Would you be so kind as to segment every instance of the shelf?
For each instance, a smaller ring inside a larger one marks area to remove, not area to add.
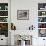
[[[46,28],[37,28],[40,29],[46,29]]]
[[[7,16],[0,16],[1,17],[9,17]]]
[[[40,11],[46,11],[46,10],[37,10]]]
[[[42,16],[37,16],[40,17],[46,17],[46,15]]]
[[[9,11],[7,10],[0,10],[1,11]]]
[[[37,22],[40,23],[46,23],[46,22]]]
[[[7,22],[0,22],[1,23],[9,23]]]

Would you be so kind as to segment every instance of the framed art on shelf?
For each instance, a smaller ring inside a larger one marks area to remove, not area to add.
[[[29,10],[17,10],[17,20],[29,20]]]

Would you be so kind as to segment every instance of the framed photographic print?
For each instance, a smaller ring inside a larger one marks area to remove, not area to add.
[[[17,19],[20,20],[29,20],[29,10],[17,10]]]

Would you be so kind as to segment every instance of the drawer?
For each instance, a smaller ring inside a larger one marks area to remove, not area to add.
[[[1,36],[0,41],[0,45],[8,45],[8,39],[6,38],[2,38]]]

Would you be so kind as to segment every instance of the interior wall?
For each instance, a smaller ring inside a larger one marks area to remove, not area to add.
[[[36,25],[37,21],[37,2],[36,1],[28,0],[15,0],[11,2],[11,11],[12,9],[11,13],[11,17],[12,15],[11,20],[12,20],[11,23],[12,21],[15,25],[17,30],[28,30],[29,28],[29,26],[34,25],[36,28],[37,26],[36,27],[37,23]],[[17,10],[29,10],[29,20],[17,20]],[[33,2],[33,3],[32,4],[32,2]]]
[[[37,31],[38,31],[37,28],[38,28],[38,18],[37,17],[38,17],[38,3],[46,3],[46,0],[11,0],[11,22],[14,23],[15,26],[16,26],[16,29],[18,29],[16,31],[18,30],[19,33],[19,30],[28,30],[29,26],[34,25],[35,26],[35,32],[36,32],[36,34],[33,33],[35,37],[37,35],[38,36],[38,32]],[[17,10],[29,10],[29,20],[17,20]],[[32,40],[33,43],[32,44],[33,44],[33,46],[40,46],[40,43],[42,46],[45,45],[43,44],[43,38],[38,38],[36,37],[36,38],[34,37]],[[42,39],[42,40],[41,39]],[[41,40],[41,41],[40,40]],[[39,43],[39,44],[38,43]],[[43,45],[42,45],[43,44]]]
[[[11,0],[11,22],[15,24],[13,25],[15,25],[17,30],[25,30],[29,29],[29,26],[34,25],[35,29],[37,29],[38,25],[38,17],[37,19],[38,15],[38,3],[41,3],[39,2],[44,3],[46,2],[46,0]],[[29,20],[17,20],[17,10],[29,10]]]

